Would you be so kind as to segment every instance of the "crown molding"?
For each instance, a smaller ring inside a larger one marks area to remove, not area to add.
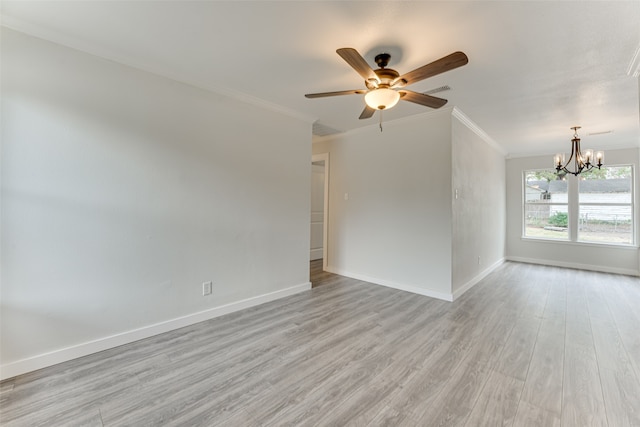
[[[427,117],[441,115],[451,115],[452,107],[446,107],[448,108],[443,108],[407,116],[388,121],[384,121],[384,126],[393,127],[399,126],[404,124],[422,120]],[[378,122],[346,131],[345,132],[333,135],[328,135],[327,138],[332,137],[338,138],[342,136],[358,134],[359,133],[366,132],[374,128],[379,129],[379,124]]]
[[[627,71],[627,75],[635,77],[639,77],[640,75],[640,45],[638,45],[628,67]]]
[[[385,122],[387,126],[393,127],[421,120],[433,116],[441,115],[452,116],[458,119],[467,127],[489,145],[500,153],[506,158],[507,152],[494,140],[475,123],[470,119],[456,107],[452,106],[412,115]],[[368,131],[379,126],[377,123],[346,131],[341,133],[319,137],[315,136],[314,142],[331,141],[346,136]]]
[[[474,122],[464,114],[461,110],[456,107],[453,107],[452,116],[457,118],[459,120],[472,131],[489,145],[495,149],[499,152],[505,157],[507,156],[507,151],[502,147],[483,130]]]
[[[313,123],[318,118],[300,112],[230,88],[213,85],[191,79],[178,73],[169,73],[159,70],[151,64],[126,58],[109,50],[66,35],[31,24],[17,18],[5,15],[0,15],[0,26],[68,48],[107,60],[148,73],[171,80],[244,103],[275,112],[308,123]]]

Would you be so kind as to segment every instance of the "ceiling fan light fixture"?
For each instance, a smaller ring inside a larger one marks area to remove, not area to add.
[[[365,96],[365,101],[368,106],[373,109],[382,110],[391,108],[397,104],[400,98],[400,94],[396,91],[388,88],[380,88],[378,89],[370,90]]]

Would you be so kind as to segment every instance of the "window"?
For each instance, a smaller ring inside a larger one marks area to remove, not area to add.
[[[633,244],[633,238],[632,171],[632,166],[616,166],[604,168],[585,174],[584,178],[579,180],[579,209],[578,240],[588,242],[600,242],[626,244]]]
[[[563,180],[558,180],[553,169],[543,170],[532,170],[524,172],[524,233],[526,237],[569,240],[568,228],[568,207],[567,182]]]
[[[524,237],[531,238],[625,245],[634,245],[635,226],[634,221],[634,169],[632,165],[618,165],[605,167],[581,174],[577,177],[570,175],[559,179],[553,169],[531,170],[523,171],[523,193]]]

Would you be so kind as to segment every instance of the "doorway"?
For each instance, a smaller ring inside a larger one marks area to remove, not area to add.
[[[310,255],[311,271],[318,272],[318,270],[325,271],[328,263],[328,206],[329,202],[328,198],[329,190],[329,153],[312,155],[311,190],[310,237]]]

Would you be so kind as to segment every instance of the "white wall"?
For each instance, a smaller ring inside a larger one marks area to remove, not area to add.
[[[315,138],[312,149],[315,154],[330,152],[332,157],[330,177],[328,269],[344,275],[447,300],[457,298],[503,261],[505,250],[505,157],[493,141],[458,109],[448,108],[386,123],[382,134],[376,126],[335,136]],[[458,188],[458,200],[453,198]]]
[[[453,201],[452,254],[452,286],[454,295],[458,296],[503,261],[505,253],[505,226],[506,222],[505,191],[505,163],[504,154],[487,141],[487,137],[464,116],[456,109],[452,121],[452,183],[454,195]]]
[[[217,314],[215,308],[230,304],[224,310],[252,304],[308,288],[309,213],[311,124],[9,30],[2,30],[2,171],[1,376],[9,376]],[[202,297],[202,282],[213,280],[213,296]]]
[[[522,170],[552,168],[552,155],[530,157],[508,159],[506,166],[507,213],[507,241],[506,250],[508,259],[529,262],[635,275],[639,274],[638,248],[634,247],[618,247],[602,245],[564,242],[548,242],[522,238],[523,231],[522,198]],[[631,164],[635,165],[635,188],[636,218],[638,218],[638,198],[639,150],[635,149],[608,150],[605,154],[606,165]],[[638,230],[636,230],[636,244],[638,240]]]
[[[451,292],[451,110],[448,109],[385,123],[382,134],[377,125],[329,138],[325,137],[314,143],[313,153],[331,152],[329,210],[328,269],[341,274],[449,300]]]

